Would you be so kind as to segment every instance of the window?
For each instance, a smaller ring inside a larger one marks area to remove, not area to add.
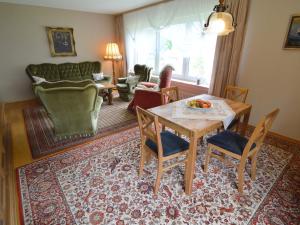
[[[186,0],[177,0],[124,15],[124,25],[126,41],[126,51],[128,68],[132,70],[135,64],[146,64],[153,68],[153,73],[157,75],[166,64],[172,65],[175,69],[172,77],[175,79],[194,82],[199,81],[202,86],[209,86],[211,77],[217,36],[203,32],[204,24],[217,0],[189,0],[189,4],[186,4]]]
[[[136,63],[146,64],[153,67],[153,73],[158,75],[160,70],[167,64],[169,64],[173,66],[175,70],[173,74],[173,78],[180,80],[196,82],[199,79],[201,86],[209,86],[212,70],[216,42],[217,36],[210,34],[203,33],[203,26],[198,22],[189,22],[180,24],[172,25],[166,28],[156,31],[150,28],[142,30],[137,33],[136,49],[132,56],[136,59],[132,60]]]

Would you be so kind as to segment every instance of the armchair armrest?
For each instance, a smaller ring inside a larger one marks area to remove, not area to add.
[[[123,78],[118,78],[117,82],[118,80],[118,83],[125,84],[127,79],[127,77],[121,77]]]
[[[135,89],[135,94],[134,98],[128,107],[129,110],[135,113],[136,109],[136,106],[138,106],[144,109],[147,109],[159,106],[160,105],[162,105],[161,98],[161,93],[160,91],[148,90],[141,89],[137,89],[136,91]]]
[[[104,80],[108,83],[111,83],[112,81],[112,76],[110,75],[104,75],[104,79],[102,80]]]

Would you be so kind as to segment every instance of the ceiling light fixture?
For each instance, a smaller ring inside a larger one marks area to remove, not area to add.
[[[222,36],[227,35],[235,30],[235,25],[233,16],[231,13],[225,12],[228,7],[229,6],[224,4],[224,0],[219,0],[219,5],[215,5],[213,11],[208,18],[207,23],[203,26],[205,27],[204,29],[205,31],[210,33],[214,33],[220,36]]]

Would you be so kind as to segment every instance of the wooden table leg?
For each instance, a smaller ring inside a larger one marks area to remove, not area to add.
[[[113,104],[112,101],[113,96],[112,95],[112,88],[108,88],[108,105],[112,105]]]
[[[189,149],[188,158],[187,164],[185,170],[185,192],[187,195],[191,195],[192,193],[192,186],[195,170],[196,159],[197,145],[197,139],[194,133],[192,133],[190,137],[190,145]]]
[[[241,134],[243,136],[245,136],[248,125],[250,115],[251,109],[250,107],[249,110],[245,113],[243,117],[243,121],[241,125],[240,135]]]

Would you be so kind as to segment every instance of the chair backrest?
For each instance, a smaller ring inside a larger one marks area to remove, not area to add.
[[[136,110],[137,114],[141,138],[141,144],[144,145],[147,139],[149,139],[153,141],[158,147],[158,156],[161,157],[163,156],[163,152],[162,148],[160,132],[161,129],[158,121],[158,117],[147,111],[137,106]]]
[[[101,63],[97,61],[93,62],[85,61],[87,62],[75,63],[71,63],[53,64],[49,63],[35,64],[31,64],[26,67],[26,72],[33,83],[34,81],[33,76],[44,78],[48,81],[72,80],[75,81],[89,79],[93,79],[92,74],[93,73],[99,73],[101,70]]]
[[[246,88],[236,87],[238,86],[227,85],[225,89],[225,92],[224,97],[231,100],[241,102],[245,102],[248,94],[248,89]]]
[[[270,129],[279,112],[279,109],[276,109],[274,110],[262,118],[257,125],[252,134],[244,150],[243,155],[247,156],[249,151],[250,151],[252,145],[255,143],[258,149],[259,149],[263,142],[265,137]]]
[[[162,104],[167,104],[172,102],[180,100],[179,99],[179,91],[177,86],[172,86],[174,87],[162,88],[161,91],[161,100]]]
[[[34,88],[35,94],[39,97],[47,111],[51,115],[59,115],[60,118],[63,118],[71,116],[75,118],[75,115],[80,114],[80,112],[86,112],[87,115],[94,111],[97,97],[99,91],[96,86],[94,82],[90,80],[86,80],[84,81],[75,82],[69,81],[62,81],[54,83],[41,83],[40,85],[36,85]]]
[[[162,70],[160,74],[160,80],[159,87],[160,89],[170,87],[171,84],[172,72],[174,69],[172,66],[168,65],[166,66],[165,66]]]
[[[139,82],[149,82],[150,78],[150,75],[152,68],[145,65],[136,64],[134,67],[134,71],[135,75],[138,75],[139,77]]]

